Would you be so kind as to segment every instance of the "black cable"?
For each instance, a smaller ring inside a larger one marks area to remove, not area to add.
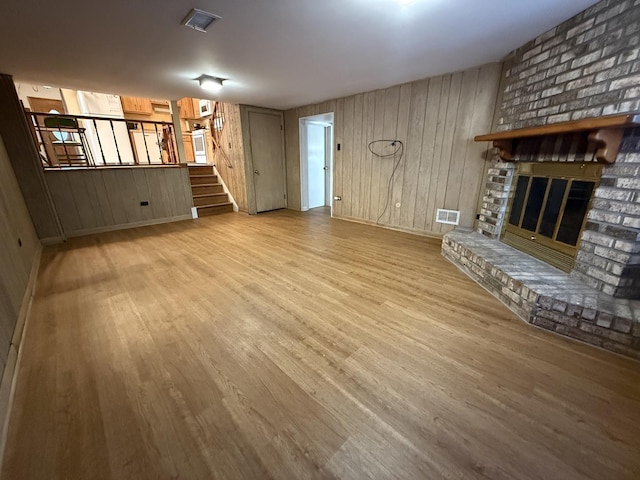
[[[388,182],[387,194],[384,209],[376,221],[377,225],[387,211],[391,195],[391,190],[393,178],[403,156],[404,150],[404,145],[402,141],[398,140],[376,140],[369,143],[368,146],[369,151],[375,156],[379,158],[387,158],[391,157],[395,158],[399,151],[399,155],[396,161]],[[375,152],[372,147],[373,145],[379,143],[388,144],[397,148],[393,152],[386,154],[380,154]]]

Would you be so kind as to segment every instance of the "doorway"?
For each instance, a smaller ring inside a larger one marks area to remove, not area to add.
[[[333,126],[334,119],[334,113],[329,113],[299,118],[300,155],[301,189],[301,211],[326,206],[332,207]]]

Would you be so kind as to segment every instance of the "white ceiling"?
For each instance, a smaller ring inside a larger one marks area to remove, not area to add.
[[[217,98],[225,101],[284,109],[463,69],[501,59],[509,52],[596,2],[592,0],[207,0],[195,0],[191,3],[178,0],[1,0],[0,8],[0,72],[13,75],[16,80],[62,87],[164,99],[175,99],[185,96]],[[223,17],[204,34],[179,25],[192,6],[203,9]],[[218,96],[204,94],[194,79],[204,73],[230,79]]]

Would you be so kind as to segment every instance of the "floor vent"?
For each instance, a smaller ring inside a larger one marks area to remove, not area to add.
[[[460,211],[443,209],[437,209],[436,223],[441,223],[445,224],[458,225],[459,223]]]

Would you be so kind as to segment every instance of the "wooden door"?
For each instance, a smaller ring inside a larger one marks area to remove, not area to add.
[[[256,205],[256,209],[258,213],[277,209],[286,208],[285,162],[284,157],[282,121],[282,114],[249,110],[248,115],[250,134],[250,142]]]
[[[35,112],[52,113],[56,112],[60,114],[65,114],[66,112],[63,102],[60,100],[43,98],[33,97],[28,97],[28,100],[31,111]]]
[[[44,130],[44,122],[45,116],[37,116],[37,122],[41,128],[41,144],[51,165],[55,166],[59,164],[58,151],[54,145],[65,138],[59,138],[62,134],[57,135],[53,132],[48,132]],[[36,112],[58,114],[65,114],[66,110],[62,100],[33,97],[27,97],[30,108],[32,112]],[[67,146],[64,158],[70,155],[77,156],[79,153],[77,147]],[[34,138],[39,150],[40,148],[40,140],[33,129]]]

